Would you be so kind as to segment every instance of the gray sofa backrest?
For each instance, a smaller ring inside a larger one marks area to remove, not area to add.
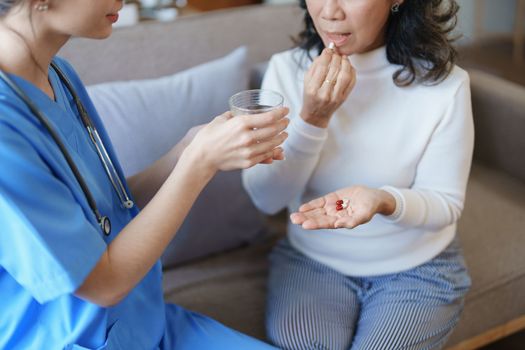
[[[71,40],[59,53],[71,62],[86,84],[91,84],[109,81],[152,78],[174,73],[225,55],[238,46],[245,45],[249,48],[249,65],[267,61],[274,53],[291,48],[293,44],[291,37],[298,34],[302,26],[303,12],[297,5],[270,6],[263,5],[243,7],[231,10],[219,11],[180,18],[168,23],[142,23],[136,26],[117,29],[110,38],[101,41],[82,39]]]
[[[473,110],[475,130],[475,144],[474,159],[494,168],[500,169],[525,183],[525,87],[513,83],[495,76],[480,71],[470,70]]]

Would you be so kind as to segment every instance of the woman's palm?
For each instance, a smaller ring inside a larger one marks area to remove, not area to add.
[[[376,190],[361,186],[353,186],[333,192],[304,204],[300,207],[298,212],[291,214],[291,219],[294,224],[299,224],[305,229],[311,230],[320,229],[353,228],[359,225],[369,222],[373,216],[377,213],[377,201]],[[346,207],[341,208],[341,201],[348,201]]]

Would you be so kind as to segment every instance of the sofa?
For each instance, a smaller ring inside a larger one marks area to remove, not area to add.
[[[227,96],[236,90],[258,86],[267,61],[272,54],[294,46],[291,38],[299,32],[302,24],[302,11],[295,5],[254,5],[187,16],[168,23],[144,22],[132,27],[117,29],[110,39],[102,41],[72,39],[59,54],[71,62],[89,88],[128,176],[147,165],[179,140],[191,126],[204,122],[227,109]],[[474,349],[525,328],[525,138],[525,88],[479,71],[470,70],[476,135],[474,161],[468,185],[465,208],[459,224],[459,233],[473,282],[460,323],[446,345],[451,349]],[[205,190],[163,257],[164,267],[164,288],[166,300],[210,316],[235,329],[261,339],[265,339],[264,320],[267,255],[276,241],[284,235],[287,213],[266,218],[253,207],[243,190],[239,172],[220,173]],[[163,143],[150,134],[155,131],[163,133]],[[169,97],[158,90],[168,85]],[[158,109],[164,103],[160,113],[148,112],[147,108]],[[129,149],[130,139],[141,147]],[[175,109],[178,116],[170,116]]]

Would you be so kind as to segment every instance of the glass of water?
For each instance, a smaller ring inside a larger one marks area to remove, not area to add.
[[[257,114],[267,112],[282,107],[284,99],[282,95],[274,91],[261,89],[256,89],[254,90],[248,90],[242,91],[232,96],[229,100],[230,110],[234,116],[245,114]]]

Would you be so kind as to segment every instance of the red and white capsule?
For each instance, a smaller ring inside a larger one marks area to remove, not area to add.
[[[339,211],[343,210],[344,209],[348,208],[349,204],[349,200],[348,198],[344,198],[341,200],[337,200],[336,203],[336,210]]]

